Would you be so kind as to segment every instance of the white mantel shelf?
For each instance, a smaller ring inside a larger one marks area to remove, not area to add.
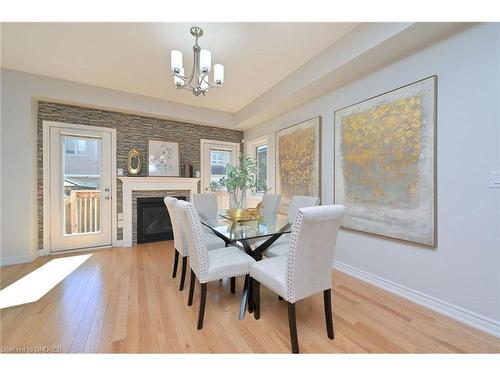
[[[192,202],[193,194],[198,192],[198,182],[202,179],[198,178],[172,177],[116,177],[123,183],[123,202],[122,206],[123,214],[123,246],[128,247],[132,246],[132,192],[135,191],[168,190],[184,190],[189,191],[190,199]]]

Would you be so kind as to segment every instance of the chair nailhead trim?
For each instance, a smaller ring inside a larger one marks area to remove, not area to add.
[[[298,233],[300,228],[303,217],[303,213],[299,210],[294,221],[291,235],[290,244],[290,249],[288,253],[287,267],[286,286],[286,300],[292,302],[294,298],[293,281],[295,272],[295,259],[296,245],[298,237]]]

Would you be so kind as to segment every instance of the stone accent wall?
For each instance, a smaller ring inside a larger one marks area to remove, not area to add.
[[[187,201],[189,201],[189,190],[169,191],[158,191],[132,191],[132,243],[133,245],[137,244],[137,198],[152,197],[164,197],[168,195],[173,196],[185,196]]]
[[[179,142],[181,176],[183,176],[183,164],[187,159],[196,171],[200,171],[200,139],[208,139],[240,143],[243,138],[243,132],[234,130],[193,124],[151,117],[125,113],[43,101],[38,101],[37,131],[37,150],[38,206],[38,243],[39,249],[43,249],[43,132],[42,125],[44,120],[83,125],[98,126],[116,129],[117,137],[117,168],[123,168],[125,177],[127,173],[127,159],[129,150],[135,147],[143,154],[144,160],[148,161],[147,148],[149,139]],[[122,212],[122,184],[118,181],[114,197],[117,201],[117,213]],[[147,176],[147,162],[141,172],[141,176]],[[122,229],[118,227],[118,240],[122,239]]]

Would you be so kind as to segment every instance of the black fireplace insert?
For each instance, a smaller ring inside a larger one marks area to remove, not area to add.
[[[173,239],[173,233],[171,221],[165,205],[163,197],[144,197],[140,198],[137,198],[137,244]],[[186,200],[186,196],[176,196],[177,199]]]

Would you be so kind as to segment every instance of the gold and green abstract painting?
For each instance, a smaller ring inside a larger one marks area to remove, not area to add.
[[[375,234],[435,246],[435,162],[434,158],[435,128],[435,91],[436,77],[430,77],[335,112],[335,202],[346,206],[346,213],[343,223],[343,227]]]
[[[276,133],[276,189],[277,193],[281,194],[281,203],[280,212],[286,213],[291,199],[294,195],[320,197],[320,155],[321,117],[314,118],[281,130]]]

